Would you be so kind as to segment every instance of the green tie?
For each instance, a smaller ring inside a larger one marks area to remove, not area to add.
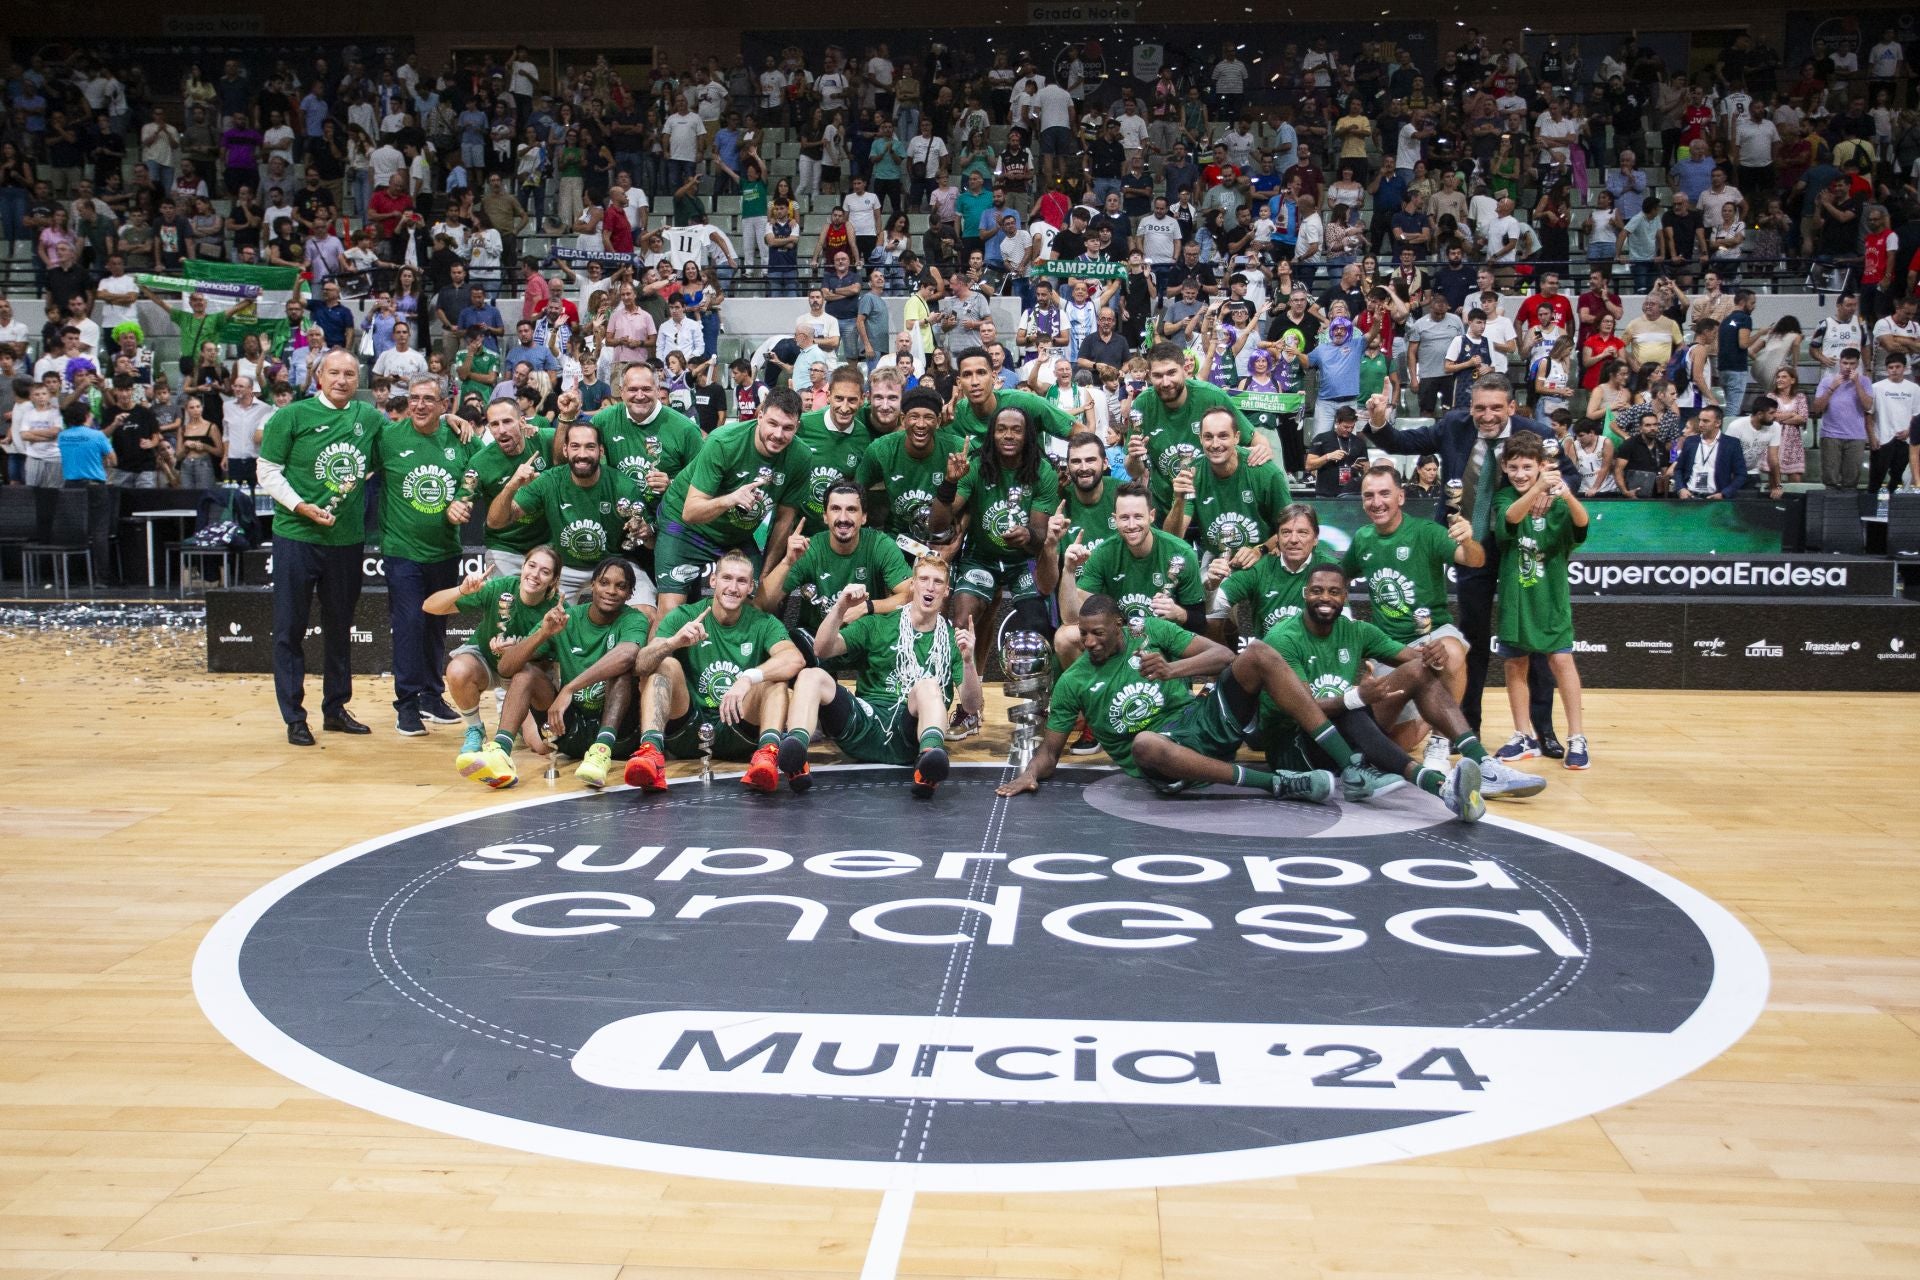
[[[1486,457],[1475,476],[1475,488],[1471,515],[1472,534],[1475,541],[1484,543],[1488,535],[1494,501],[1498,487],[1497,483],[1490,483],[1489,471],[1494,465],[1496,449],[1494,441],[1476,441],[1473,452],[1477,453],[1482,442],[1486,447]],[[1470,470],[1474,454],[1470,453],[1468,464]]]

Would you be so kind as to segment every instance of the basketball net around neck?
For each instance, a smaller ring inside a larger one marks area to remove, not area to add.
[[[950,625],[940,614],[935,616],[929,660],[931,666],[923,668],[917,656],[916,644],[919,633],[912,623],[910,606],[899,610],[896,675],[902,695],[922,679],[930,680],[943,692],[951,679],[949,633]]]

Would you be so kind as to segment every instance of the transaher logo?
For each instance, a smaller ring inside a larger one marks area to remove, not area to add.
[[[1420,807],[1369,815],[1226,793],[1177,802],[1110,771],[1063,769],[1038,796],[998,799],[1001,767],[958,765],[933,809],[911,799],[897,769],[821,768],[807,796],[761,797],[686,781],[648,798],[624,789],[497,807],[373,840],[302,869],[255,893],[214,927],[195,962],[196,994],[216,1026],[269,1067],[332,1096],[415,1124],[527,1151],[686,1174],[812,1185],[1005,1192],[1173,1184],[1298,1173],[1447,1150],[1552,1126],[1628,1100],[1697,1068],[1742,1034],[1762,1007],[1767,973],[1757,944],[1724,910],[1683,885],[1619,854],[1494,818],[1464,829]]]

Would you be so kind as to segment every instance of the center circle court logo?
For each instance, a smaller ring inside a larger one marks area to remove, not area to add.
[[[262,1063],[326,1095],[435,1130],[562,1157],[677,1173],[804,1185],[1007,1192],[1174,1184],[1286,1175],[1443,1151],[1541,1129],[1623,1102],[1695,1070],[1740,1037],[1762,1008],[1768,976],[1758,945],[1722,908],[1674,880],[1608,850],[1495,818],[1465,829],[1414,796],[1377,824],[1224,789],[1173,802],[1107,770],[1064,769],[1037,796],[998,800],[999,766],[960,766],[932,804],[912,800],[897,769],[821,768],[804,798],[687,781],[656,797],[618,790],[496,807],[380,837],[300,869],[253,894],[214,926],[195,960],[196,995],[218,1029]]]

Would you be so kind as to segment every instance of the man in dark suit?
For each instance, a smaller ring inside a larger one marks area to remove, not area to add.
[[[1738,441],[1727,440],[1722,435],[1723,408],[1709,405],[1698,410],[1693,422],[1698,432],[1684,438],[1678,460],[1668,467],[1669,490],[1682,500],[1722,500],[1734,498],[1747,479],[1744,452]]]
[[[1500,550],[1490,535],[1494,496],[1502,482],[1499,466],[1499,441],[1514,431],[1529,431],[1554,441],[1552,426],[1516,415],[1511,382],[1501,374],[1487,374],[1473,384],[1468,408],[1455,408],[1425,428],[1398,429],[1389,425],[1389,404],[1378,394],[1368,402],[1369,419],[1366,434],[1375,446],[1393,454],[1437,453],[1446,483],[1461,483],[1459,506],[1472,525],[1474,538],[1487,550],[1484,566],[1458,570],[1458,624],[1469,643],[1466,689],[1460,703],[1470,725],[1479,733],[1482,699],[1495,620],[1494,599],[1499,577]],[[1553,680],[1545,659],[1537,655],[1529,665],[1530,716],[1539,734],[1540,752],[1552,758],[1563,758],[1564,748],[1552,730]],[[1558,465],[1571,484],[1578,485],[1578,476],[1569,459],[1561,454]],[[1502,755],[1504,764],[1528,755]]]

